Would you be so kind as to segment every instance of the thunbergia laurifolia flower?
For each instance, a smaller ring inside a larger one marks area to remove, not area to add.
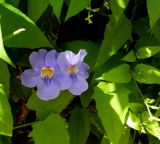
[[[80,94],[88,89],[88,84],[86,80],[88,77],[89,76],[87,71],[89,68],[89,66],[85,63],[83,62],[85,55],[86,57],[87,52],[83,49],[81,49],[78,54],[74,54],[73,52],[69,51],[62,52],[58,55],[57,60],[58,65],[61,71],[65,76],[63,79],[63,82],[66,87],[72,94],[76,95],[80,95]]]
[[[60,83],[61,79],[61,73],[58,67],[57,62],[57,57],[58,53],[54,50],[52,50],[48,52],[46,50],[42,49],[41,48],[38,52],[34,52],[29,56],[29,60],[32,67],[32,69],[25,70],[22,75],[21,77],[22,83],[24,86],[32,88],[33,87],[37,87],[37,95],[43,100],[47,100],[56,98],[59,94],[61,89]]]

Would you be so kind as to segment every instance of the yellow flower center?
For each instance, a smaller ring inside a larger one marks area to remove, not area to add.
[[[75,75],[78,71],[78,70],[77,66],[73,66],[75,65],[68,67],[67,69],[67,73],[70,74],[74,73]]]
[[[54,69],[52,68],[42,68],[41,71],[41,77],[44,78],[46,77],[51,78],[54,76]]]

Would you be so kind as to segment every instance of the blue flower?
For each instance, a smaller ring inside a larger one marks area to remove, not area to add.
[[[29,56],[29,60],[32,67],[32,69],[25,70],[22,75],[21,77],[22,83],[24,86],[32,88],[33,87],[37,87],[37,95],[43,100],[47,100],[56,98],[59,94],[61,89],[61,84],[63,75],[59,69],[59,68],[56,61],[57,61],[57,59],[58,53],[54,50],[52,50],[48,52],[45,50],[41,49],[37,52],[34,52]]]
[[[60,69],[63,74],[63,87],[64,89],[68,89],[72,94],[77,95],[82,95],[80,94],[88,89],[88,84],[86,80],[88,77],[89,76],[87,71],[89,68],[89,66],[83,62],[85,55],[86,57],[87,52],[83,49],[81,49],[78,54],[74,54],[73,52],[69,51],[62,52],[58,55],[57,60],[58,65]]]

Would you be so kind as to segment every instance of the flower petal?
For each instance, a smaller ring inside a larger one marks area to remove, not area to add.
[[[71,85],[72,81],[70,77],[67,75],[61,74],[61,78],[60,76],[57,80],[59,83],[62,91],[63,90],[68,89]]]
[[[43,49],[41,49],[37,52],[32,52],[30,56],[29,55],[29,59],[30,63],[34,70],[39,71],[40,71],[41,68],[45,66],[45,58],[47,54],[47,51]]]
[[[88,54],[87,53],[85,49],[80,49],[79,53],[77,55],[73,56],[71,60],[72,62],[71,61],[72,65],[74,65],[80,63],[78,62],[83,62],[84,57]]]
[[[22,83],[24,86],[32,88],[33,87],[39,86],[43,84],[43,80],[42,80],[39,72],[35,71],[32,69],[27,69],[29,70],[25,70],[22,74],[21,79]]]
[[[60,89],[59,85],[55,82],[52,81],[49,85],[44,85],[46,84],[42,85],[44,86],[38,87],[37,93],[38,97],[41,97],[39,98],[46,101],[52,99],[53,99],[57,97],[58,97],[59,93],[60,93]]]
[[[64,52],[62,52],[58,55],[57,62],[58,65],[61,71],[61,72],[66,73],[67,71],[67,69],[70,65],[66,57],[68,56],[66,56],[68,51]]]
[[[54,50],[52,50],[48,52],[45,58],[45,62],[46,66],[54,67],[56,64],[56,58],[58,53]]]
[[[82,95],[80,94],[88,89],[88,85],[87,81],[83,78],[79,76],[77,76],[77,80],[72,81],[71,87],[68,89],[72,94],[77,95]]]
[[[86,79],[90,76],[89,75],[87,71],[89,68],[89,66],[87,64],[83,63],[82,63],[78,69],[78,71],[77,75],[78,75],[84,78],[85,79]]]

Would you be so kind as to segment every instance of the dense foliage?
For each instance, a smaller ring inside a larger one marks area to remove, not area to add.
[[[160,92],[160,19],[160,0],[154,0],[68,0],[0,0],[0,144],[96,144],[160,144]],[[29,69],[35,72],[38,66],[39,77],[33,81],[32,76],[24,76]],[[41,92],[40,81],[47,78],[47,83],[53,83],[52,87],[44,86],[45,90]],[[46,58],[49,53],[53,53],[44,64],[37,65],[39,61]],[[62,79],[62,74],[58,77],[53,79],[55,72],[60,73],[63,71],[65,76]],[[45,58],[41,56],[37,56],[40,51],[47,53]],[[29,60],[34,53],[34,60]],[[30,85],[27,83],[30,79],[32,82]],[[65,69],[66,64],[70,66]],[[71,79],[65,81],[66,77]],[[74,81],[78,79],[80,83]],[[64,84],[68,84],[63,88]]]

